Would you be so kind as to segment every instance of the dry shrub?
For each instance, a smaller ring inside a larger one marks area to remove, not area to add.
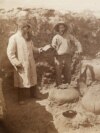
[[[55,33],[53,33],[53,28],[55,21],[60,20],[65,20],[69,27],[69,31],[68,32],[74,35],[82,44],[84,52],[84,54],[92,54],[92,55],[98,52],[100,48],[99,44],[100,40],[100,36],[99,38],[100,32],[99,28],[100,26],[100,20],[98,20],[95,18],[91,18],[91,16],[86,18],[83,16],[79,14],[76,14],[77,17],[76,17],[71,13],[62,14],[58,12],[53,10],[41,9],[26,9],[27,10],[25,11],[29,12],[30,18],[29,18],[32,25],[33,34],[33,38],[34,44],[36,47],[40,47],[51,43],[52,37],[53,37]],[[7,61],[6,50],[9,36],[16,31],[16,20],[17,14],[15,14],[14,16],[14,13],[15,12],[17,13],[17,11],[17,9],[13,10],[10,10],[8,13],[8,17],[6,14],[6,10],[3,15],[7,19],[1,18],[0,19],[0,54],[1,52],[0,59],[0,69],[4,68],[9,68],[9,62]],[[51,60],[52,60],[52,56],[50,56],[48,62]],[[20,9],[18,12],[19,13],[20,11],[25,10],[25,9]],[[13,15],[13,16],[10,16],[10,14],[13,14]],[[37,61],[40,61],[41,59],[39,56],[40,60]],[[57,18],[57,20],[54,19]],[[44,58],[47,56],[43,57]]]

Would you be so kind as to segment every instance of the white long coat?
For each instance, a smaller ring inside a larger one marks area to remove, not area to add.
[[[23,88],[24,87],[29,88],[37,84],[37,78],[36,67],[34,58],[33,53],[34,50],[38,50],[37,51],[39,50],[37,49],[33,46],[33,42],[31,41],[27,42],[22,36],[20,31],[17,31],[15,34],[10,37],[7,49],[7,54],[9,59],[11,63],[14,67],[15,68],[14,71],[14,86],[17,87]],[[21,63],[23,67],[23,70],[21,72],[17,70],[17,67],[16,66],[20,63]]]

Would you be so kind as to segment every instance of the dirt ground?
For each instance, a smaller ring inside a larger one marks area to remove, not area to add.
[[[13,83],[12,79],[8,78],[5,78],[3,84],[3,90],[6,103],[7,113],[6,117],[4,121],[6,127],[9,129],[10,133],[99,133],[100,131],[100,124],[95,125],[91,126],[86,126],[88,127],[81,126],[78,128],[73,128],[72,124],[71,126],[71,121],[70,119],[63,116],[62,113],[67,110],[75,108],[76,104],[77,106],[79,102],[71,104],[66,104],[59,106],[50,102],[48,99],[48,96],[49,88],[43,90],[43,91],[41,92],[46,94],[42,94],[42,99],[38,100],[34,99],[31,99],[29,95],[29,90],[26,90],[27,95],[26,100],[26,104],[24,105],[19,105],[17,102],[17,94],[16,96],[17,91],[13,89]],[[0,132],[1,133],[6,133],[4,132]]]

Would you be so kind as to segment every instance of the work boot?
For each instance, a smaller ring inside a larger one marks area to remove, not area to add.
[[[30,94],[31,98],[33,98],[40,99],[40,98],[38,94],[38,90],[37,86],[34,86],[30,88]]]
[[[31,98],[37,98],[37,86],[34,86],[30,88],[30,92]]]

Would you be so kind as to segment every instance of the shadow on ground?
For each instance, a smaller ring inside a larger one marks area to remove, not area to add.
[[[17,100],[17,92],[13,87],[13,79],[10,77],[3,79],[3,88],[4,96],[6,103],[7,113],[6,118],[4,122],[6,126],[6,127],[10,129],[10,133],[58,133],[54,126],[53,122],[53,118],[51,114],[50,113],[46,111],[45,107],[40,105],[41,104],[36,103],[36,100],[34,99],[30,99],[28,96],[28,99],[25,105],[18,105]]]

